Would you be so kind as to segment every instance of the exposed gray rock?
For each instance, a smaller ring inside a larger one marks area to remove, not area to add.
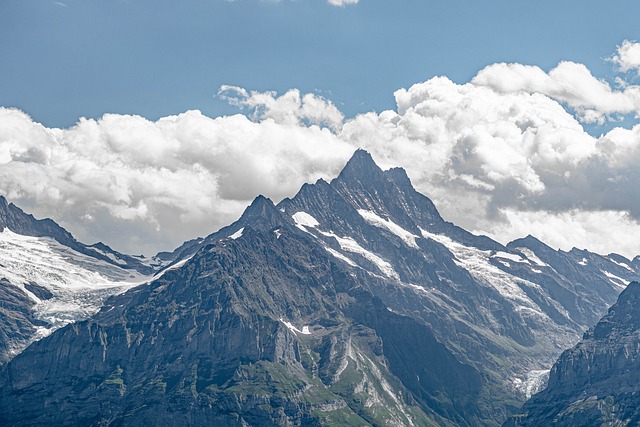
[[[636,426],[640,424],[640,283],[634,281],[620,295],[618,301],[600,321],[584,335],[583,340],[573,348],[564,352],[551,370],[548,386],[545,390],[534,396],[523,407],[520,413],[508,421],[504,426],[538,426],[542,425],[576,427],[585,426]]]
[[[35,320],[31,309],[34,303],[23,291],[9,283],[6,278],[0,278],[0,364],[4,363],[21,350],[26,342],[32,340],[37,325],[42,323]]]

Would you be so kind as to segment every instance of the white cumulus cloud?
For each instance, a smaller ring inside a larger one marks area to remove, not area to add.
[[[625,40],[618,48],[616,54],[612,57],[612,61],[618,65],[621,71],[625,72],[632,71],[636,71],[640,76],[640,43]]]
[[[160,249],[170,249],[188,238],[207,234],[236,219],[248,202],[260,193],[278,199],[294,194],[303,183],[339,173],[339,164],[347,160],[352,151],[326,128],[277,122],[270,118],[255,123],[242,115],[212,119],[195,110],[153,122],[137,116],[107,114],[99,120],[83,119],[70,129],[50,129],[32,121],[30,117],[18,110],[2,108],[0,112],[0,194],[40,217],[52,216],[84,241],[102,240],[128,252],[154,253]]]
[[[271,91],[265,92],[247,91],[246,89],[234,86],[223,85],[217,95],[231,104],[242,108],[246,107],[253,110],[252,118],[256,120],[273,119],[276,123],[293,125],[298,124],[313,124],[337,129],[341,127],[344,117],[341,111],[331,102],[322,97],[312,94],[302,95],[298,89],[292,89],[280,96]]]
[[[628,86],[620,91],[613,90],[607,82],[596,79],[584,65],[571,62],[563,62],[547,73],[538,67],[518,64],[495,64],[485,68],[472,80],[473,84],[486,86],[503,93],[513,93],[521,91],[529,93],[540,93],[567,105],[576,111],[580,120],[586,122],[598,122],[602,123],[608,118],[631,113],[640,114],[640,88],[636,86]]]

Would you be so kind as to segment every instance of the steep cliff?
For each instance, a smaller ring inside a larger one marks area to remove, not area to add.
[[[509,421],[505,426],[565,426],[569,427],[590,426],[636,426],[640,424],[640,283],[634,281],[621,293],[617,302],[599,322],[585,334],[583,340],[573,348],[564,352],[551,370],[548,387],[526,403],[520,412]]]

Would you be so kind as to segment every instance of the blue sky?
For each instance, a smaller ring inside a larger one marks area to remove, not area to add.
[[[445,218],[472,231],[489,235],[503,242],[531,234],[558,248],[578,247],[633,256],[640,254],[640,75],[640,1],[587,1],[262,0],[0,0],[0,194],[38,217],[51,217],[87,244],[101,240],[121,251],[150,254],[175,248],[185,240],[208,234],[235,220],[258,193],[277,201],[294,195],[303,183],[335,177],[356,148],[366,148],[383,168],[403,166],[417,189],[431,198]]]
[[[232,2],[220,0],[60,0],[4,0],[0,2],[0,105],[19,108],[47,126],[69,127],[82,116],[96,118],[107,112],[137,114],[152,119],[197,108],[210,117],[237,112],[234,108],[214,96],[221,85],[228,84],[259,91],[272,90],[283,92],[291,88],[318,93],[333,101],[348,117],[360,113],[394,108],[393,91],[442,74],[462,84],[488,64],[502,61],[534,64],[548,70],[564,59],[585,64],[597,77],[611,79],[613,65],[604,61],[622,41],[639,39],[640,2],[619,0],[615,6],[601,1],[535,1],[493,0],[489,1],[361,0],[358,4],[335,8],[323,0],[270,1],[240,0]]]

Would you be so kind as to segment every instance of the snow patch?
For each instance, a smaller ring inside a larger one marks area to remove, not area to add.
[[[633,273],[636,273],[628,264],[619,262],[609,257],[607,257],[607,259],[615,264],[624,268]]]
[[[333,233],[321,232],[324,236],[335,238],[342,250],[360,255],[375,264],[382,273],[388,277],[399,281],[400,277],[390,264],[377,255],[365,249],[361,246],[353,239],[349,237],[339,237]]]
[[[321,234],[327,237],[334,238],[338,243],[342,250],[348,252],[358,254],[362,256],[377,266],[378,269],[386,276],[398,281],[400,280],[399,276],[392,267],[390,263],[359,245],[353,238],[347,237],[340,237],[333,233],[319,230],[317,228],[320,224],[315,218],[306,212],[300,211],[291,216],[298,228],[314,236],[306,227],[314,229]],[[324,247],[329,253],[353,266],[358,266],[353,261],[336,251],[326,246]]]
[[[515,262],[522,263],[530,263],[525,259],[520,256],[521,255],[513,254],[501,251],[497,251],[492,257],[493,258],[501,258],[510,260]]]
[[[302,331],[297,328],[291,323],[282,319],[279,319],[288,329],[297,334],[307,335],[311,335],[311,333],[309,329],[309,326],[303,326]]]
[[[314,228],[319,226],[319,222],[311,215],[305,212],[301,211],[291,215],[297,227],[305,227]]]
[[[244,226],[237,231],[229,236],[229,238],[235,240],[241,237],[242,237],[244,230]]]
[[[365,220],[367,222],[377,227],[386,229],[399,237],[409,246],[417,249],[419,248],[416,242],[417,236],[391,221],[383,219],[375,213],[367,210],[359,209],[358,212]]]
[[[582,260],[578,262],[579,265],[586,266],[588,265],[588,260],[586,258],[582,258]]]
[[[538,266],[543,267],[548,267],[548,264],[544,263],[531,249],[522,247],[524,248],[517,248],[517,250],[523,254],[528,259],[534,263]]]
[[[605,270],[601,270],[602,273],[608,278],[611,283],[620,289],[624,289],[630,282]]]
[[[327,246],[323,247],[333,256],[345,262],[353,267],[358,267],[358,265],[350,259],[339,252]]]

